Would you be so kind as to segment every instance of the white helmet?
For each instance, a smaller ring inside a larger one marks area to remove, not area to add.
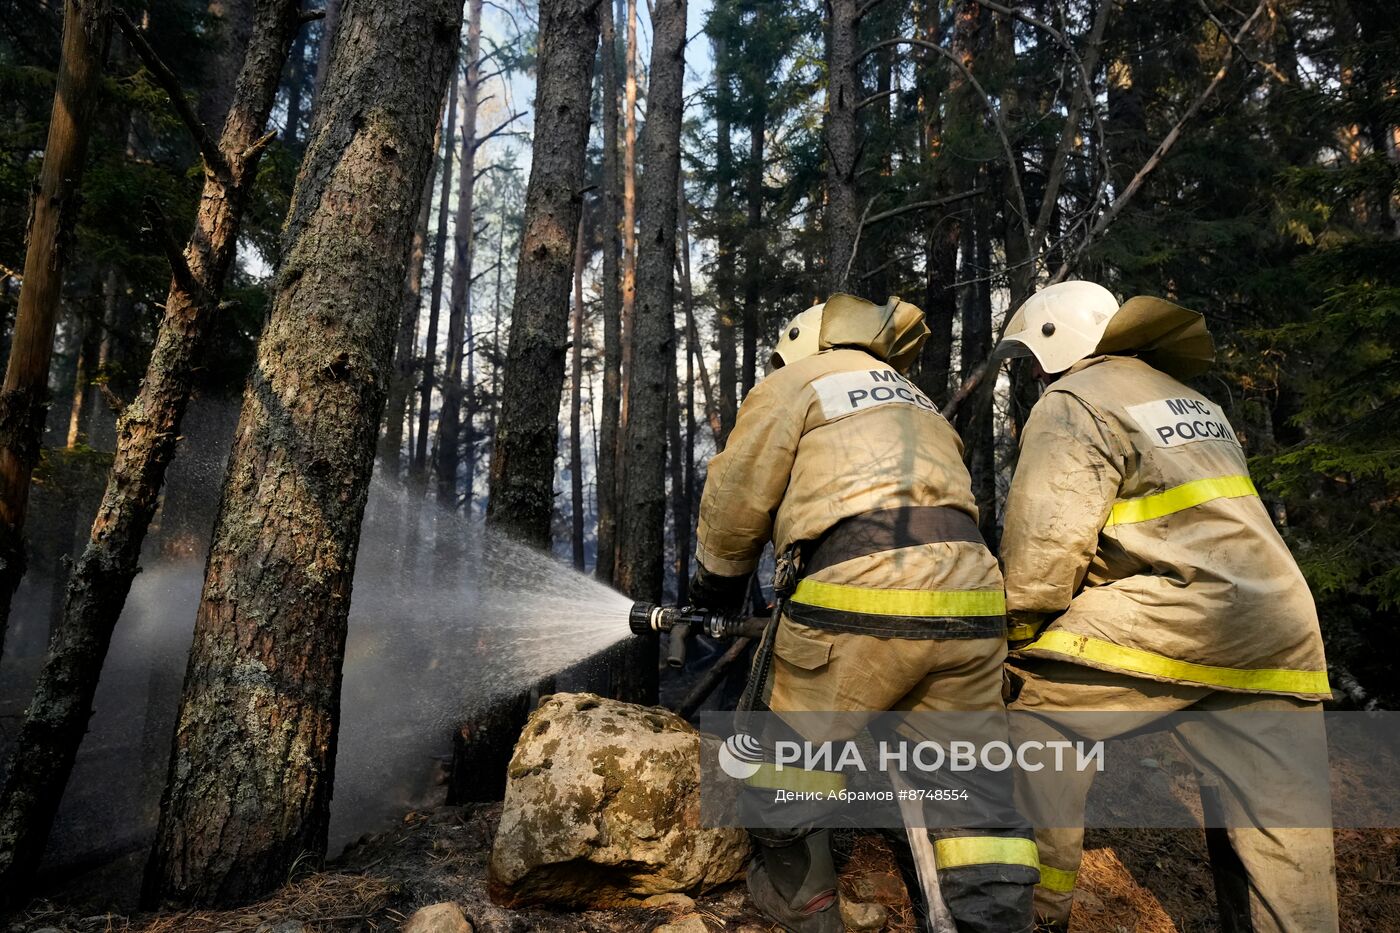
[[[1099,345],[1109,322],[1119,310],[1118,301],[1105,287],[1086,281],[1068,281],[1048,286],[1027,299],[1015,312],[994,354],[998,359],[1033,355],[1047,375],[1060,373],[1092,354]]]
[[[820,342],[825,303],[820,303],[802,311],[785,324],[770,359],[771,368],[777,369],[819,352],[821,348]]]

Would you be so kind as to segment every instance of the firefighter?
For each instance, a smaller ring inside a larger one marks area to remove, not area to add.
[[[1140,714],[1147,719],[1179,711],[1317,711],[1330,692],[1316,611],[1309,589],[1250,479],[1240,439],[1216,403],[1181,382],[1205,371],[1215,354],[1203,316],[1157,298],[1135,297],[1121,306],[1106,288],[1079,281],[1049,286],[1031,297],[1012,317],[998,355],[1031,357],[1045,389],[1022,432],[1020,456],[1006,505],[1002,550],[1012,647],[1012,709],[1044,714],[1089,710]],[[1230,825],[1208,830],[1223,929],[1312,933],[1338,929],[1331,829],[1288,828],[1288,814],[1257,777],[1262,766],[1284,780],[1290,757],[1242,724],[1247,717],[1181,717],[1169,726],[1200,774],[1206,812],[1224,813]],[[1079,824],[1036,831],[1043,874],[1035,899],[1037,916],[1052,929],[1067,925],[1083,841],[1082,812],[1092,773],[1073,790]],[[1039,784],[1022,794],[1023,811],[1034,820],[1046,801],[1026,797],[1066,791]],[[1290,742],[1320,738],[1321,716],[1299,717]],[[1315,802],[1327,812],[1325,778]],[[1018,724],[1042,719],[1013,715]],[[1268,829],[1250,823],[1273,818]]]
[[[798,566],[784,613],[759,651],[751,682],[761,703],[775,712],[964,711],[994,714],[1005,731],[1002,673],[1005,650],[1004,595],[999,567],[983,542],[958,436],[926,395],[904,376],[929,334],[920,309],[893,297],[883,306],[840,293],[796,316],[781,332],[768,375],[745,398],[725,448],[710,462],[698,522],[697,572],[690,591],[696,605],[730,610],[742,602],[765,545],[771,540],[783,566]],[[1029,930],[1038,861],[1028,825],[1013,814],[1009,781],[1003,798],[986,803],[994,828],[960,831],[920,829],[909,837],[922,871],[936,859],[940,903],[925,908],[952,914],[960,933]],[[748,875],[753,901],[772,919],[792,931],[841,931],[828,832],[751,829],[758,853]]]

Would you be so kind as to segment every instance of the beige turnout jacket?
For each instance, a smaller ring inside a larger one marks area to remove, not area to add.
[[[1002,549],[1013,643],[1030,639],[1017,654],[1063,660],[1157,680],[1237,691],[1321,698],[1330,696],[1318,619],[1309,589],[1251,482],[1241,444],[1217,404],[1134,356],[1098,356],[1080,362],[1054,383],[1033,410],[1022,437],[1021,454],[1007,503]]]
[[[789,615],[807,623],[847,631],[910,637],[987,637],[1004,633],[1004,598],[998,565],[976,532],[976,509],[957,434],[916,386],[871,352],[847,345],[796,361],[769,374],[744,400],[726,448],[711,461],[699,513],[697,559],[708,572],[731,577],[750,574],[770,538],[779,554],[794,545],[819,543],[842,521],[861,516],[870,537],[884,542],[852,546],[851,538],[830,564],[805,575],[789,603]]]

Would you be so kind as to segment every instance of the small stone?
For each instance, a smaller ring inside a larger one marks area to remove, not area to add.
[[[695,906],[695,900],[687,895],[679,893],[662,893],[645,898],[642,902],[641,906],[654,909],[693,910]]]
[[[887,918],[887,910],[882,904],[848,900],[843,898],[840,902],[840,909],[842,920],[849,930],[878,930],[885,925]]]
[[[892,872],[872,871],[858,876],[851,880],[850,889],[856,901],[870,901],[888,904],[898,904],[906,898],[906,890],[902,879]]]
[[[306,928],[301,922],[294,920],[286,920],[284,921],[272,921],[259,924],[254,933],[306,933]]]
[[[690,914],[675,921],[657,926],[652,933],[709,933],[709,929],[702,918],[695,914]]]
[[[418,909],[401,928],[401,933],[474,933],[473,927],[456,904],[451,902],[442,902]]]

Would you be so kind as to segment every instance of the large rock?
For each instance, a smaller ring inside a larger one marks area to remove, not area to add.
[[[668,711],[604,699],[591,694],[561,694],[548,698],[529,718],[510,762],[504,806],[490,862],[491,896],[506,906],[545,903],[578,907],[633,906],[649,896],[671,892],[697,893],[741,877],[749,850],[747,835],[739,828],[701,828],[699,818],[699,733],[686,722]]]

